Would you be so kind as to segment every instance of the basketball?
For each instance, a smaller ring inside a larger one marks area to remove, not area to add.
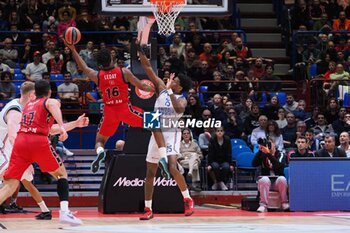
[[[64,38],[67,43],[67,44],[71,45],[76,44],[80,41],[81,37],[81,34],[79,30],[75,27],[68,27],[64,33]]]

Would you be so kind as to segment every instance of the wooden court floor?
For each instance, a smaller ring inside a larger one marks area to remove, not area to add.
[[[77,227],[72,227],[58,223],[58,211],[54,210],[53,214],[54,218],[50,221],[40,221],[34,220],[35,213],[0,215],[0,232],[30,232],[37,233],[96,232],[94,233],[102,232],[145,233],[157,232],[176,233],[207,233],[215,232],[219,233],[226,232],[254,233],[256,232],[263,233],[280,232],[278,233],[291,232],[342,232],[340,233],[350,232],[350,212],[271,212],[262,214],[253,212],[244,211],[237,209],[224,209],[202,208],[196,208],[195,214],[189,217],[185,217],[181,214],[156,214],[154,219],[147,221],[140,221],[138,218],[139,214],[123,214],[105,215],[98,213],[96,209],[79,209],[76,215],[84,221],[84,225]]]

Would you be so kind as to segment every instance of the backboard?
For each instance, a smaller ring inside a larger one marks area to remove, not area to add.
[[[232,14],[232,0],[187,0],[187,4],[182,10],[180,14],[182,16],[193,16],[191,17],[200,16],[227,16]],[[130,16],[153,15],[152,10],[150,5],[149,0],[101,0],[101,14],[115,14],[119,16],[125,15]]]

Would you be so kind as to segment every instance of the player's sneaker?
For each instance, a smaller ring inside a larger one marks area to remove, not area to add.
[[[193,207],[194,209],[194,202],[192,198],[185,198],[184,201],[185,213],[184,211],[186,217],[187,216],[191,216],[194,212]]]
[[[83,224],[81,220],[73,215],[73,213],[69,211],[68,212],[64,211],[60,211],[59,218],[59,222],[64,224],[68,224],[72,226],[76,226],[81,225]]]
[[[98,153],[95,159],[91,165],[91,169],[92,173],[97,173],[100,169],[101,163],[104,159],[106,155],[105,151]]]
[[[171,176],[170,172],[169,171],[168,164],[165,158],[161,158],[158,163],[158,165],[161,170],[161,174],[166,180],[170,180]]]
[[[1,204],[0,207],[0,214],[6,214],[6,212],[5,208],[3,204]]]
[[[6,209],[7,212],[12,213],[21,213],[23,212],[23,208],[22,207],[17,205],[17,203],[11,203]]]
[[[34,219],[41,220],[50,220],[52,219],[52,215],[51,211],[47,212],[42,212],[34,217],[36,218]]]
[[[144,209],[144,213],[142,215],[139,219],[142,220],[149,220],[153,218],[154,217],[153,212],[150,208],[146,207]]]

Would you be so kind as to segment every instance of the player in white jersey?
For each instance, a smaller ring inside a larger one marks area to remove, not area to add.
[[[160,114],[161,119],[165,119],[165,121],[178,121],[184,113],[187,103],[186,99],[181,94],[190,89],[192,82],[187,76],[180,74],[176,77],[173,73],[165,86],[164,82],[155,73],[152,69],[151,65],[140,46],[137,46],[142,66],[150,79],[154,83],[159,94],[155,104],[155,111]],[[169,171],[175,180],[184,198],[185,210],[185,216],[189,216],[193,214],[193,201],[189,194],[188,188],[184,178],[177,168],[177,156],[179,152],[181,137],[181,129],[175,128],[161,130],[165,141],[167,150],[166,151],[169,167]],[[145,207],[143,215],[140,218],[140,220],[148,220],[153,218],[152,203],[153,189],[154,191],[153,183],[158,167],[158,162],[162,159],[155,141],[154,134],[152,134],[149,144],[146,160],[147,164],[147,170],[145,184]]]

